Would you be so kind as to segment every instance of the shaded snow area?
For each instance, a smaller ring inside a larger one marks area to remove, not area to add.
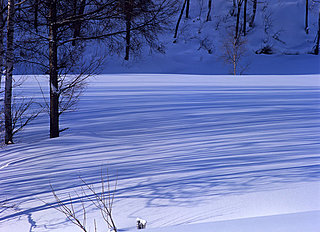
[[[212,232],[318,232],[320,227],[320,155],[320,75],[300,76],[214,76],[160,75],[102,75],[92,79],[75,112],[69,112],[61,117],[61,128],[70,128],[62,133],[60,138],[48,139],[48,117],[45,112],[16,137],[16,144],[5,147],[0,151],[0,232],[82,231],[66,219],[63,214],[52,208],[56,204],[50,185],[67,205],[70,194],[77,213],[81,216],[81,187],[85,187],[79,177],[89,184],[95,184],[97,193],[102,191],[98,188],[101,177],[101,169],[108,170],[111,186],[118,180],[113,209],[114,219],[119,231],[137,231],[135,226],[137,216],[147,221],[146,232]],[[90,202],[83,198],[87,216],[87,227],[94,231],[93,220],[96,219],[98,231],[109,230],[100,217],[100,213]],[[42,99],[37,82],[30,77],[25,84],[24,90],[37,99]],[[47,84],[45,78],[38,77],[39,83],[45,88]]]
[[[223,45],[230,40],[227,35],[234,32],[234,28],[236,24],[236,17],[231,15],[233,0],[216,0],[212,1],[211,21],[206,21],[208,9],[208,0],[191,0],[190,14],[189,18],[182,17],[177,38],[173,39],[174,31],[179,14],[172,18],[172,22],[168,27],[172,29],[160,34],[158,43],[161,54],[155,49],[151,51],[147,45],[142,41],[142,49],[138,55],[132,54],[129,61],[124,61],[124,50],[112,57],[108,56],[103,67],[103,73],[140,73],[213,74],[224,75],[232,73],[232,65],[225,63],[223,56],[226,52]],[[286,75],[301,74],[320,74],[320,57],[310,54],[315,45],[318,28],[320,1],[309,1],[309,34],[305,33],[305,0],[258,0],[257,11],[253,27],[249,27],[247,22],[247,33],[244,38],[245,44],[243,48],[246,52],[241,57],[239,65],[248,67],[243,70],[239,68],[238,72],[242,71],[246,74]],[[110,51],[104,51],[106,46],[102,43],[91,46],[89,50],[95,54],[98,49],[106,54],[110,54]],[[248,1],[247,20],[251,19],[253,6],[252,1]],[[269,47],[272,54],[257,54],[261,49]],[[241,28],[243,25],[242,19],[243,8],[241,14]],[[184,1],[180,1],[180,10]]]
[[[227,75],[233,73],[232,64],[226,63],[223,57],[226,51],[223,45],[231,41],[227,35],[235,33],[236,17],[231,15],[233,4],[233,0],[216,0],[212,1],[211,21],[206,21],[208,10],[208,0],[191,0],[189,18],[182,17],[176,39],[174,39],[174,31],[183,4],[182,0],[178,4],[179,11],[167,20],[167,29],[157,35],[159,39],[154,39],[152,50],[145,40],[132,41],[138,44],[139,50],[131,51],[129,61],[124,60],[125,54],[125,36],[118,42],[122,44],[122,49],[110,50],[109,42],[93,41],[88,45],[84,54],[84,61],[91,62],[96,59],[98,54],[105,58],[105,62],[100,69],[103,74],[132,73],[186,74]],[[242,38],[245,42],[243,48],[245,52],[240,58],[239,65],[247,67],[246,69],[238,68],[237,73],[252,75],[285,75],[320,74],[320,56],[310,54],[315,46],[318,28],[320,1],[309,1],[309,34],[305,33],[305,0],[258,0],[256,14],[253,27],[250,27],[247,21],[247,34]],[[24,64],[17,64],[14,71],[19,74],[43,73],[42,67],[34,70]],[[253,14],[253,6],[252,1],[248,1],[247,10],[247,20],[249,21]],[[264,48],[270,48],[270,54],[256,54]],[[242,7],[239,27],[243,28],[243,7]]]

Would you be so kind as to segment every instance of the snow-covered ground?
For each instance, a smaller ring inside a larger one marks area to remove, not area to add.
[[[101,169],[108,170],[112,185],[117,178],[118,184],[114,208],[114,217],[119,231],[135,231],[135,219],[139,217],[147,220],[147,231],[169,231],[180,232],[195,231],[238,232],[243,231],[266,232],[275,231],[288,232],[301,231],[316,232],[320,227],[319,217],[320,211],[320,79],[319,75],[289,76],[223,76],[155,75],[102,75],[92,79],[78,106],[78,111],[65,114],[61,119],[61,128],[70,127],[57,139],[48,139],[48,115],[44,113],[16,137],[16,144],[5,147],[0,151],[0,200],[7,206],[0,209],[0,232],[81,231],[77,227],[66,220],[63,215],[46,204],[55,202],[51,192],[50,183],[64,201],[70,193],[76,204],[83,184],[79,176],[89,183],[99,185]],[[88,225],[93,232],[93,218],[97,219],[98,231],[108,231],[99,215],[90,202],[86,202]],[[22,89],[37,100],[42,98],[37,82],[30,77]],[[48,86],[44,77],[37,77],[41,85]]]
[[[106,57],[105,63],[101,68],[101,72],[105,74],[132,73],[186,74],[227,75],[232,73],[232,65],[225,62],[222,57],[225,52],[223,45],[227,40],[226,34],[231,31],[233,34],[236,21],[236,17],[230,14],[233,0],[216,0],[212,1],[211,21],[206,21],[208,9],[208,0],[191,0],[190,13],[189,18],[182,17],[177,39],[173,38],[175,26],[180,12],[168,19],[168,29],[158,36],[158,40],[153,42],[158,45],[162,53],[158,51],[157,46],[151,51],[144,40],[140,40],[141,48],[140,52],[131,52],[129,61],[124,61],[125,51],[125,45],[113,55],[108,46],[101,42],[91,42],[83,56],[85,60],[90,61],[90,54],[96,55],[101,54]],[[289,75],[316,74],[320,73],[320,56],[310,54],[314,49],[318,28],[318,21],[320,5],[319,1],[309,1],[309,34],[305,33],[305,0],[259,0],[254,25],[251,29],[247,24],[247,35],[243,38],[246,42],[244,48],[246,52],[241,58],[239,63],[248,67],[243,73],[250,75]],[[39,69],[35,71],[29,67],[20,67],[18,63],[15,68],[16,74],[27,73],[43,73]],[[271,48],[273,54],[256,54],[256,52],[266,46]],[[248,1],[247,20],[251,18],[253,10],[252,1]],[[182,7],[183,1],[179,1],[179,7]],[[244,25],[241,18],[241,27]],[[236,72],[240,73],[241,69]],[[121,42],[125,42],[124,38]]]
[[[143,47],[140,55],[136,56],[132,55],[129,61],[124,61],[124,50],[115,56],[108,56],[103,67],[103,73],[144,73],[207,74],[224,75],[232,73],[232,65],[225,63],[222,57],[225,52],[223,45],[228,39],[226,34],[233,32],[236,22],[236,17],[229,15],[232,8],[232,0],[218,0],[212,1],[212,21],[206,21],[207,11],[207,0],[191,0],[190,15],[188,19],[182,18],[177,39],[173,39],[175,25],[179,15],[174,16],[170,31],[160,35],[158,43],[162,46],[163,54],[152,51],[141,40]],[[253,28],[247,27],[247,35],[243,38],[246,42],[244,48],[247,52],[241,57],[240,64],[247,66],[243,74],[258,75],[256,74],[275,75],[314,74],[320,73],[320,57],[310,54],[315,44],[318,27],[320,2],[316,1],[309,1],[309,34],[305,33],[305,0],[258,0],[257,11]],[[95,52],[99,50],[109,55],[110,51],[104,51],[105,47],[102,43],[89,48]],[[256,54],[257,51],[267,46],[271,48],[273,54]],[[250,19],[252,15],[252,1],[248,1],[247,18]],[[180,1],[181,8],[184,1]]]
[[[56,203],[52,194],[51,184],[60,198],[67,201],[70,195],[81,219],[81,189],[84,185],[80,178],[98,187],[101,180],[101,169],[108,172],[112,184],[118,180],[114,209],[114,218],[119,231],[136,231],[135,225],[137,216],[147,220],[147,231],[156,232],[272,232],[318,232],[320,227],[320,80],[320,56],[311,55],[318,26],[319,2],[310,1],[309,34],[304,31],[305,0],[259,0],[254,28],[248,28],[245,48],[246,52],[240,62],[249,65],[244,73],[252,76],[185,75],[190,74],[229,74],[231,67],[220,58],[224,52],[222,45],[226,40],[226,32],[235,25],[235,18],[229,14],[233,1],[213,0],[212,20],[206,23],[207,1],[191,1],[190,19],[182,18],[177,40],[173,40],[173,31],[178,14],[169,26],[171,30],[160,36],[158,41],[165,53],[151,52],[143,42],[140,56],[131,56],[128,62],[123,60],[123,54],[111,56],[103,44],[93,42],[84,55],[86,60],[98,51],[108,55],[101,72],[109,74],[92,78],[78,106],[78,110],[61,116],[61,128],[70,128],[61,134],[60,138],[48,139],[49,121],[47,113],[43,113],[15,138],[15,144],[0,149],[0,232],[70,232],[81,230],[65,219],[63,214],[52,208]],[[48,84],[46,78],[40,75],[37,82],[32,76],[24,83],[18,96],[32,97],[37,101],[43,101],[38,81],[46,94]],[[94,231],[93,219],[97,220],[98,231],[108,231],[95,206],[85,200],[89,231]],[[268,45],[274,52],[270,55],[259,55],[254,52]],[[39,73],[28,68],[16,66],[16,73]],[[251,16],[252,4],[249,0],[247,16]],[[141,73],[134,75],[117,73]],[[297,76],[293,74],[314,74]],[[266,74],[275,76],[260,76]]]

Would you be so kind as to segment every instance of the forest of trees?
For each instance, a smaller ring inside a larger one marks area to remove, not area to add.
[[[40,73],[48,75],[48,84],[50,88],[50,100],[47,106],[50,118],[50,138],[59,137],[61,130],[59,126],[59,118],[61,114],[74,106],[83,90],[84,81],[100,66],[104,58],[95,56],[89,61],[84,61],[82,57],[88,44],[98,40],[107,47],[109,52],[118,54],[126,61],[144,46],[160,51],[159,35],[164,32],[172,34],[175,40],[178,36],[180,27],[184,19],[190,18],[190,10],[193,0],[47,0],[0,0],[0,66],[3,71],[5,78],[0,78],[0,92],[4,93],[4,97],[1,101],[1,120],[0,131],[4,132],[4,140],[6,144],[13,143],[13,135],[38,115],[39,111],[22,120],[22,116],[28,109],[32,103],[28,102],[19,107],[13,108],[13,71],[16,64],[25,64],[36,66]],[[233,19],[233,26],[229,36],[224,45],[226,51],[225,60],[233,65],[235,74],[241,54],[243,42],[248,30],[254,28],[259,0],[229,0],[224,3],[231,7],[229,14]],[[206,12],[204,21],[210,22],[215,13],[213,6],[215,0],[206,0]],[[320,21],[320,11],[319,14],[319,23],[313,50],[314,55],[319,53]],[[310,1],[306,0],[305,23],[305,32],[310,34],[308,22]],[[18,119],[23,121],[17,123]]]

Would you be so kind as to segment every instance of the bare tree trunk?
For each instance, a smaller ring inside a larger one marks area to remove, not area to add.
[[[86,4],[86,0],[81,0],[80,3],[79,8],[77,5],[77,1],[79,0],[74,0],[74,4],[75,10],[74,14],[76,15],[80,15],[84,14],[84,12]],[[82,22],[80,21],[76,21],[74,24],[74,38],[76,38],[80,36]],[[72,43],[73,47],[74,45],[75,47],[76,43],[75,39]]]
[[[243,26],[243,31],[245,37],[246,35],[246,30],[247,16],[246,18],[247,14],[247,0],[244,0],[244,17],[243,15],[244,19]]]
[[[125,1],[125,5],[126,23],[126,43],[125,60],[129,60],[130,49],[131,43],[130,45],[131,39],[131,29],[132,11],[132,2],[131,0],[127,0]]]
[[[320,34],[320,9],[319,11],[318,26],[318,30],[316,44],[314,51],[314,54],[317,55],[319,54],[319,48]]]
[[[175,39],[177,36],[178,30],[181,19],[187,2],[187,0],[184,0],[184,1],[180,14],[176,25],[174,37]]]
[[[232,15],[230,16],[234,16],[235,14],[236,4],[236,0],[233,0],[233,5],[232,10],[230,14]]]
[[[6,72],[5,95],[5,143],[8,144],[12,143],[13,138],[12,115],[12,76],[13,72],[14,54],[14,29],[15,7],[15,1],[13,0],[8,0],[7,33],[7,45],[6,68]]]
[[[250,24],[249,22],[249,27],[253,27],[256,13],[257,5],[257,0],[253,0],[253,13],[251,17]]]
[[[237,16],[236,25],[235,34],[235,38],[237,38],[239,33],[240,16],[241,10],[242,0],[238,0],[237,11]]]
[[[41,0],[35,0],[34,11],[34,26],[37,33],[38,31],[38,21],[39,5],[39,1]]]
[[[308,7],[309,9],[308,4],[308,0],[306,0],[306,4],[305,15],[305,31],[307,35],[309,31],[308,22]]]
[[[4,34],[5,22],[4,13],[0,14],[0,90],[1,88],[2,76],[3,72],[4,60]],[[2,11],[4,8],[4,0],[0,0],[0,10]]]
[[[189,18],[189,14],[190,4],[190,0],[187,0],[186,7],[186,18]]]
[[[48,0],[49,6],[49,19],[50,23],[49,24],[49,60],[50,82],[50,138],[59,137],[59,103],[58,82],[58,75],[57,58],[58,54],[57,47],[57,28],[56,24],[57,18],[57,0]]]
[[[73,0],[73,15],[76,16],[78,11],[77,10],[78,0]],[[72,26],[73,26],[73,38],[74,38],[78,37],[76,35],[77,26],[77,22],[75,21]],[[75,46],[76,45],[76,41],[74,41],[76,40],[72,41],[72,46]]]
[[[211,12],[212,4],[212,0],[208,0],[208,12],[206,21],[211,21]]]

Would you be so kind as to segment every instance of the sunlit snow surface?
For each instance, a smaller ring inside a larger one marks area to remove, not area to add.
[[[217,221],[275,215],[290,214],[287,225],[300,222],[296,219],[301,215],[301,223],[308,224],[308,232],[315,231],[320,226],[316,219],[320,209],[320,80],[319,76],[197,76],[175,75],[103,75],[92,79],[78,106],[78,111],[68,113],[61,118],[61,128],[70,127],[58,139],[48,139],[48,116],[44,113],[16,138],[17,144],[6,147],[0,151],[0,200],[13,207],[0,210],[0,231],[79,231],[75,226],[67,222],[63,215],[41,201],[54,204],[50,184],[64,200],[69,192],[75,200],[79,197],[75,194],[83,184],[79,176],[89,183],[99,183],[102,169],[108,170],[111,181],[118,179],[114,216],[120,231],[135,231],[135,218],[140,217],[148,221],[147,228],[160,228],[166,226],[200,223],[210,231],[211,223]],[[25,84],[25,93],[42,100],[37,82],[31,77]],[[93,232],[92,218],[99,218],[99,212],[88,205],[88,224]],[[254,231],[265,231],[265,222],[257,225]],[[37,77],[45,92],[47,84],[43,77]],[[103,222],[98,220],[98,229],[102,231]]]

